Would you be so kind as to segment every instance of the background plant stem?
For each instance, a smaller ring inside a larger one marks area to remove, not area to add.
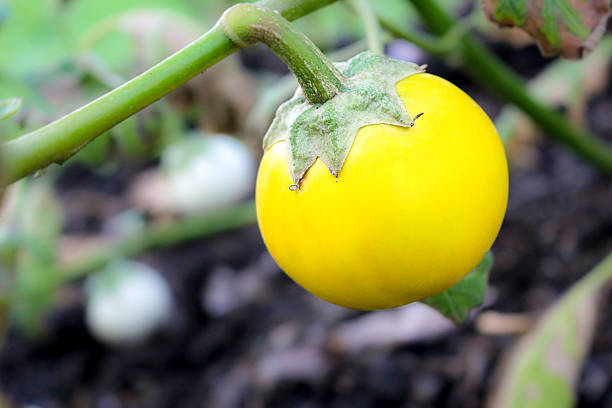
[[[131,257],[153,248],[169,246],[192,239],[199,238],[254,224],[256,220],[255,206],[254,201],[249,201],[212,214],[188,216],[173,222],[153,225],[117,241],[95,252],[73,262],[68,265],[60,265],[58,273],[62,278],[62,283],[81,277],[92,271],[98,270],[114,259]]]
[[[573,150],[586,161],[595,165],[608,174],[612,174],[612,147],[589,133],[576,128],[565,118],[546,105],[538,101],[529,93],[526,83],[497,57],[480,43],[471,35],[467,34],[460,37],[457,45],[459,54],[462,59],[462,67],[475,81],[480,83],[492,90],[498,95],[517,106],[542,128],[547,136],[562,142]],[[443,11],[434,0],[409,0],[415,7],[423,19],[435,34],[442,36],[455,26],[455,20]]]
[[[368,0],[350,0],[349,3],[361,20],[363,24],[368,44],[369,50],[380,54],[384,53],[383,43],[381,39],[381,32],[379,23],[375,13],[371,5]]]
[[[0,188],[51,164],[64,162],[92,140],[118,123],[156,101],[187,81],[238,49],[218,24],[201,37],[147,71],[90,103],[42,128],[0,145]],[[331,0],[265,0],[258,3],[263,6],[272,8],[289,20],[293,20],[335,1]]]

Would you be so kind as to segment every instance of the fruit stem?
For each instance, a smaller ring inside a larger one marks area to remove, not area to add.
[[[226,35],[239,47],[246,47],[261,42],[268,46],[291,70],[295,75],[308,101],[313,104],[321,104],[337,95],[344,87],[342,74],[305,35],[296,30],[294,26],[270,8],[256,4],[243,3],[235,5],[225,12],[219,23]]]

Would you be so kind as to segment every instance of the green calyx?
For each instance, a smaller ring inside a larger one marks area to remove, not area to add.
[[[280,106],[272,123],[264,138],[264,150],[280,141],[286,141],[290,144],[289,155],[289,167],[293,183],[289,189],[297,190],[305,173],[319,157],[324,162],[334,176],[338,177],[358,131],[362,127],[374,124],[387,124],[405,127],[412,127],[417,117],[411,118],[395,88],[397,82],[413,74],[423,72],[425,67],[391,58],[371,52],[362,52],[346,62],[335,64],[345,77],[345,88],[334,97],[321,104],[311,104],[305,97],[300,87],[291,99]]]

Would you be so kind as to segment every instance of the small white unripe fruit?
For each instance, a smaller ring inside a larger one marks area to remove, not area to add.
[[[94,337],[100,341],[109,345],[124,345],[136,343],[146,339],[155,329],[159,328],[170,315],[173,301],[171,292],[165,280],[154,270],[148,266],[140,263],[128,261],[114,262],[105,270],[88,278],[87,282],[86,323],[89,330]]]
[[[175,195],[175,203],[179,212],[188,213],[201,213],[217,210],[238,201],[243,198],[252,190],[255,177],[255,166],[252,156],[244,144],[237,139],[229,136],[221,135],[202,136],[198,135],[186,138],[168,147],[162,155],[162,168]]]

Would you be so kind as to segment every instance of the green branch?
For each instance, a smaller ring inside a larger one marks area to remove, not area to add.
[[[0,188],[28,175],[53,163],[63,163],[93,139],[127,118],[154,102],[240,48],[227,35],[218,24],[201,37],[147,71],[81,108],[37,130],[0,145]],[[256,3],[260,6],[271,8],[287,19],[293,20],[331,3],[336,0],[264,0]]]
[[[597,166],[608,174],[612,174],[612,149],[609,145],[587,132],[581,130],[570,124],[565,118],[543,103],[536,100],[529,92],[527,86],[521,77],[504,64],[501,60],[470,35],[466,34],[457,39],[457,53],[462,57],[462,66],[474,80],[493,90],[497,94],[517,106],[545,131],[546,135],[567,145],[586,161]],[[410,0],[426,23],[436,35],[443,36],[455,27],[455,20],[443,11],[434,0]]]
[[[446,32],[442,35],[438,36],[426,34],[409,28],[406,24],[391,20],[388,16],[378,15],[381,26],[391,33],[395,37],[403,39],[412,43],[423,50],[434,55],[444,56],[458,52],[457,46],[461,38],[475,26],[474,22],[476,14],[475,13],[457,22]]]

